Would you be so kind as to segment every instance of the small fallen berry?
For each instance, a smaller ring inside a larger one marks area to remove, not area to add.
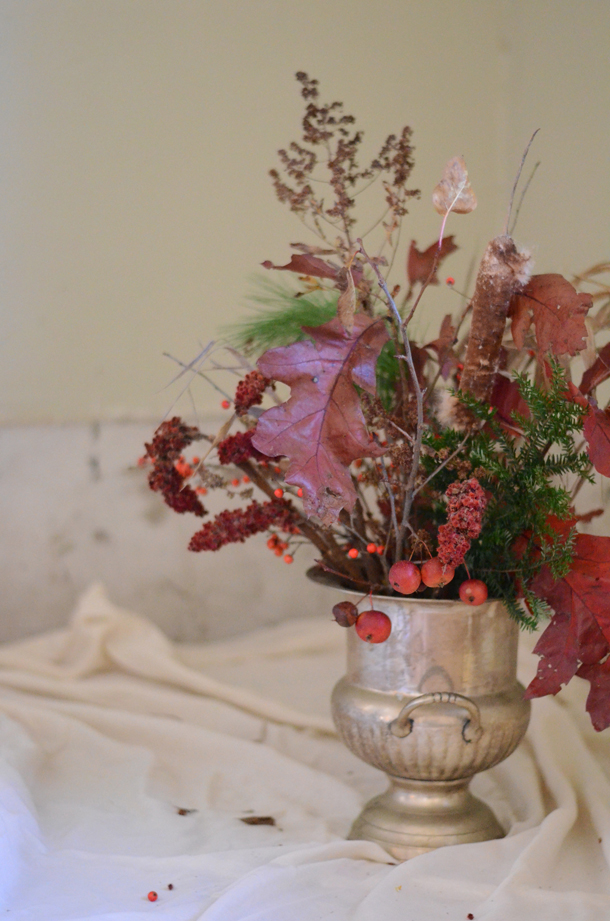
[[[149,901],[153,902],[157,900],[158,896],[158,894],[154,891],[150,891],[147,896]]]
[[[302,488],[298,488],[297,492],[297,496],[300,498],[302,498],[303,494],[303,492]]]
[[[452,286],[455,284],[455,280],[452,276],[448,276],[445,281],[445,282],[448,286]]]
[[[172,883],[169,883],[167,887],[169,891],[173,890],[174,887]]]
[[[391,632],[392,626],[390,618],[383,612],[375,610],[369,610],[361,613],[356,621],[355,628],[360,638],[366,642],[374,644],[384,642],[389,636]]]
[[[191,460],[192,465],[195,465],[199,464],[200,460],[201,459],[197,456],[194,456]]]
[[[241,481],[240,480],[239,478],[234,478],[231,480],[231,484],[233,487],[237,487],[239,486]]]
[[[284,493],[283,494],[283,489],[279,488],[278,488],[274,490],[274,496],[277,498],[282,498]]]
[[[221,401],[221,407],[226,410],[230,408],[231,404],[229,400],[225,399]]]
[[[359,555],[359,551],[355,548],[351,548],[348,552],[347,556],[352,559],[356,559]]]
[[[246,484],[250,483],[250,478],[248,475],[244,475],[243,478],[243,483]]]

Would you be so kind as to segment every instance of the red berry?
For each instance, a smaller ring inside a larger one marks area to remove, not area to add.
[[[278,546],[275,547],[274,551],[275,555],[279,557],[280,556],[282,555],[284,551],[283,551],[282,547],[278,545]]]
[[[454,568],[448,565],[442,563],[438,557],[434,557],[422,564],[421,573],[422,582],[429,587],[441,587],[449,583],[454,578]]]
[[[339,625],[346,628],[352,626],[356,621],[358,617],[358,608],[351,602],[345,600],[334,605],[332,609],[333,616]]]
[[[385,549],[383,545],[378,545],[377,548],[377,554],[379,555],[383,555]]]
[[[291,555],[287,554],[283,557],[284,562],[287,564],[292,564],[293,562],[293,558]]]
[[[359,551],[355,548],[351,548],[348,552],[347,556],[352,559],[356,559],[359,555]]]
[[[302,488],[299,487],[297,491],[297,496],[300,498],[302,498],[303,494],[303,492]]]
[[[397,591],[404,595],[411,594],[417,590],[421,582],[421,574],[419,568],[413,563],[409,561],[403,560],[394,564],[389,571],[389,577],[390,585]]]
[[[466,603],[475,606],[482,604],[487,600],[488,594],[488,590],[486,585],[483,581],[475,579],[469,579],[461,584],[459,588],[459,595],[461,600]]]
[[[274,496],[278,498],[282,498],[283,496],[283,489],[279,488],[278,488],[274,490]]]
[[[201,486],[196,488],[195,491],[198,495],[206,495],[207,493],[207,488]]]
[[[376,553],[377,549],[376,545],[373,543],[369,543],[366,548],[367,552],[372,554]]]
[[[245,475],[243,477],[243,483],[245,484],[250,483],[250,480],[249,476]]]
[[[375,644],[383,642],[388,638],[391,632],[392,626],[390,618],[383,612],[375,610],[368,610],[360,614],[356,621],[355,628],[360,638],[366,642]]]
[[[226,410],[230,408],[231,404],[229,400],[225,399],[221,401],[221,407]]]
[[[455,280],[453,277],[449,276],[448,276],[445,281],[448,286],[452,286],[455,284]]]
[[[153,902],[157,900],[158,896],[158,894],[154,891],[150,891],[147,896],[149,901]]]
[[[233,478],[231,481],[231,485],[234,487],[238,487],[240,484],[240,479],[238,478]]]
[[[278,544],[278,539],[277,535],[272,535],[267,541],[267,547],[272,550],[275,549]]]

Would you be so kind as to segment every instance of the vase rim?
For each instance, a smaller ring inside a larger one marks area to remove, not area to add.
[[[453,599],[423,598],[417,594],[408,595],[379,593],[371,593],[370,597],[382,599],[386,601],[397,602],[403,601],[417,603],[418,606],[441,606],[446,607],[458,605],[474,611],[492,604],[504,603],[500,599],[488,597],[484,603],[476,606],[470,605],[458,598]],[[361,597],[365,595],[369,597],[369,593],[343,584],[340,578],[328,573],[316,566],[312,566],[306,572],[307,578],[316,583],[346,594]]]

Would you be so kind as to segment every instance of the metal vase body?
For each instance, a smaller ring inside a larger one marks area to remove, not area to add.
[[[528,728],[530,706],[516,677],[518,627],[501,602],[491,601],[475,607],[459,602],[373,596],[373,608],[384,611],[392,620],[392,631],[387,641],[372,645],[361,640],[353,629],[347,631],[347,673],[335,686],[332,697],[333,718],[341,739],[359,758],[389,774],[389,790],[369,802],[352,827],[349,838],[374,840],[400,861],[442,846],[502,837],[504,833],[490,808],[468,792],[471,776],[498,764],[514,751]],[[367,598],[360,610],[371,605]]]

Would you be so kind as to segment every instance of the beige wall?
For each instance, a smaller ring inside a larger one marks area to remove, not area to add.
[[[466,155],[482,204],[470,220],[461,266],[465,266],[498,225],[504,200],[508,85],[501,56],[503,26],[494,2],[460,2],[457,7],[438,0],[417,3],[394,0],[335,0],[305,4],[279,0],[1,0],[2,76],[2,266],[0,361],[1,389],[0,422],[25,422],[159,417],[168,406],[168,395],[158,393],[174,371],[162,354],[163,350],[188,359],[223,321],[242,311],[249,277],[263,259],[285,260],[288,241],[303,234],[300,225],[275,199],[266,175],[277,149],[297,135],[302,103],[292,74],[300,68],[319,78],[327,99],[339,98],[359,116],[373,151],[389,132],[408,122],[414,127],[418,162],[414,183],[429,191],[447,157],[458,151]],[[431,243],[438,223],[426,197],[415,208],[406,235]],[[197,395],[205,409],[206,393]]]
[[[0,422],[157,418],[168,406],[167,394],[158,394],[173,372],[162,351],[188,358],[215,332],[218,322],[242,312],[249,276],[263,259],[284,260],[288,241],[301,233],[300,225],[275,201],[266,176],[277,148],[296,136],[301,107],[293,72],[303,68],[320,79],[326,99],[341,98],[360,118],[372,150],[386,134],[408,122],[414,128],[418,159],[414,182],[426,192],[405,227],[404,241],[431,242],[438,224],[427,197],[448,155],[464,153],[479,196],[479,210],[468,219],[453,219],[464,248],[450,268],[461,279],[489,236],[500,229],[511,182],[523,146],[535,126],[542,129],[532,157],[543,161],[521,218],[517,236],[535,248],[541,268],[570,272],[609,255],[610,57],[607,52],[610,6],[597,0],[528,3],[508,0],[332,0],[303,3],[275,0],[4,0],[0,3],[2,135],[0,169],[3,178],[0,370],[2,394]],[[445,308],[439,293],[430,299],[430,308]],[[202,391],[197,396],[204,411],[209,397]]]

